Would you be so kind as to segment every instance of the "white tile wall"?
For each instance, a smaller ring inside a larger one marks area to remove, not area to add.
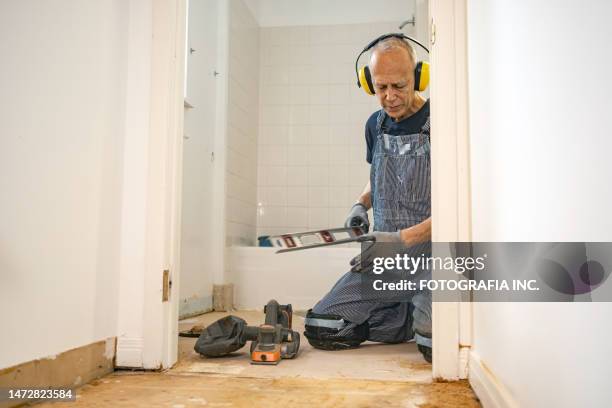
[[[319,229],[341,226],[350,207],[361,192],[369,177],[369,166],[365,160],[366,150],[364,135],[364,125],[370,114],[379,108],[375,98],[367,95],[356,86],[354,63],[356,56],[367,43],[380,34],[397,31],[398,22],[370,24],[260,28],[260,117],[257,171],[257,235],[268,235],[310,229]],[[367,55],[359,62],[366,63]]]
[[[226,177],[226,244],[231,245],[254,245],[256,236],[257,212],[257,176],[258,134],[260,118],[259,105],[259,28],[256,21],[242,0],[231,0],[230,7],[228,118]],[[283,166],[286,162],[286,154],[279,150],[279,146],[271,146],[263,154],[269,159]],[[282,204],[283,200],[275,200],[276,205]]]

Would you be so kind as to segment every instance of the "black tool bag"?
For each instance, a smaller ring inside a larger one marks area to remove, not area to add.
[[[207,327],[203,330],[194,347],[196,352],[207,357],[218,357],[226,355],[243,347],[247,340],[243,335],[244,329],[247,325],[246,321],[238,317],[230,315],[218,320]]]

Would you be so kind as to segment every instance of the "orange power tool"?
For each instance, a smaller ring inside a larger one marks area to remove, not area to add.
[[[243,347],[247,341],[251,341],[250,351],[252,364],[276,365],[283,359],[290,359],[295,357],[299,351],[300,339],[299,333],[291,329],[292,323],[292,308],[290,304],[280,306],[276,300],[270,300],[264,308],[265,318],[265,323],[259,326],[247,326],[246,321],[236,316],[230,315],[218,320],[203,330],[194,347],[195,351],[206,357],[220,357],[231,353]]]

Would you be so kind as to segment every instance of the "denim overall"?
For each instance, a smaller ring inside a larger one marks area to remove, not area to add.
[[[349,272],[339,280],[325,297],[314,306],[307,316],[305,323],[306,329],[305,335],[314,347],[334,349],[355,347],[365,340],[389,343],[397,343],[415,338],[417,344],[431,347],[431,293],[425,292],[408,294],[413,298],[400,302],[386,302],[372,297],[366,298],[361,290],[361,277],[359,273]],[[430,124],[429,117],[419,133],[395,136],[385,133],[384,122],[386,115],[382,109],[377,116],[377,138],[374,147],[370,178],[375,231],[393,232],[413,226],[425,220],[431,215]],[[431,255],[431,242],[410,247],[409,252],[414,252],[414,256]]]

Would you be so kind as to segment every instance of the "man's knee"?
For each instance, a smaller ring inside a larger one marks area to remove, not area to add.
[[[422,354],[425,360],[430,363],[432,362],[432,313],[431,292],[426,292],[417,294],[412,301],[414,307],[412,315],[413,315],[413,328],[418,349]]]
[[[326,350],[337,350],[355,348],[368,338],[368,324],[364,323],[360,325],[345,321],[341,316],[329,314],[317,314],[309,310],[306,316],[305,323],[305,336],[313,347]]]

